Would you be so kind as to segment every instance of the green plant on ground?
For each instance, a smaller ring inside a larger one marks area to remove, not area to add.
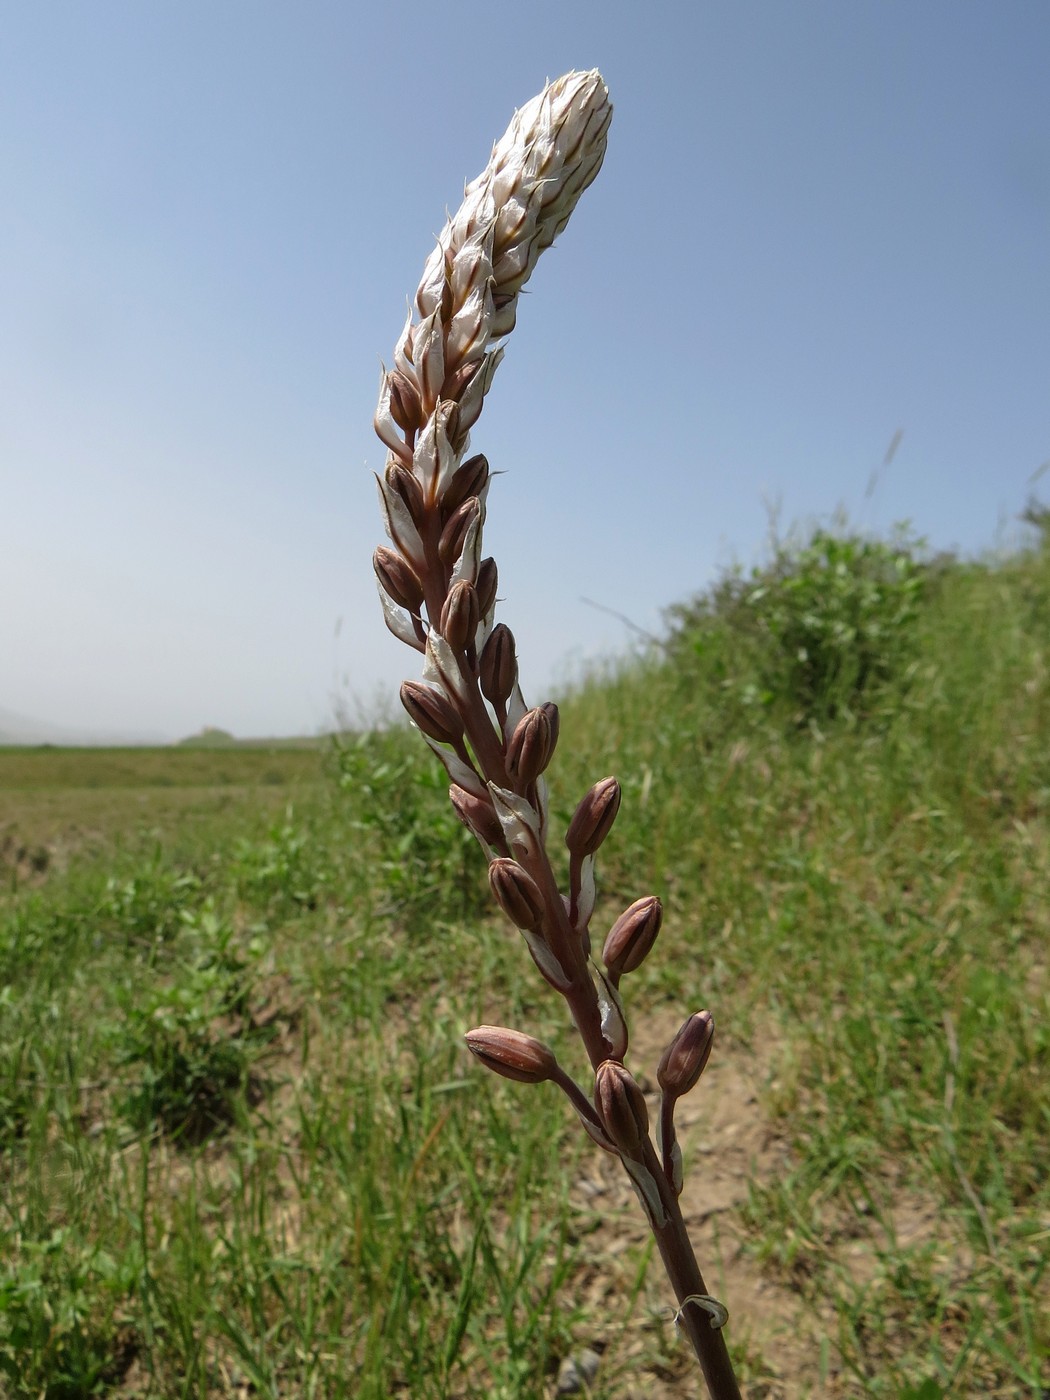
[[[267,903],[271,908],[308,909],[316,908],[331,873],[331,857],[325,845],[307,827],[292,808],[287,808],[281,821],[273,823],[262,838],[242,839],[237,852],[240,889],[250,900]]]
[[[897,694],[889,685],[902,682],[917,656],[917,623],[926,574],[921,543],[901,529],[889,543],[821,526],[800,543],[778,543],[771,561],[747,574],[732,570],[702,596],[668,610],[673,627],[672,654],[703,654],[707,670],[718,657],[726,687],[739,702],[786,709],[796,724],[821,723],[843,716],[864,720],[880,709],[884,718]],[[730,659],[728,647],[748,649]]]
[[[187,1144],[199,1143],[232,1123],[250,1085],[251,1073],[267,1037],[251,1018],[251,962],[236,948],[232,929],[207,905],[194,919],[195,947],[190,955],[181,959],[169,979],[144,997],[139,988],[127,987],[122,998],[124,1018],[116,1032],[118,1065],[137,1072],[125,1098],[124,1112],[133,1125],[147,1130],[154,1124]]]
[[[15,1400],[83,1400],[103,1392],[107,1382],[119,1378],[125,1368],[128,1349],[135,1345],[124,1319],[125,1299],[134,1281],[134,1257],[117,1257],[98,1245],[86,1245],[73,1229],[55,1227],[43,1239],[21,1238],[0,1264],[0,1375],[8,1378],[5,1392]]]

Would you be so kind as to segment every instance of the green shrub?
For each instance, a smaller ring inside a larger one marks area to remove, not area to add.
[[[165,867],[158,852],[149,864],[129,878],[109,877],[98,909],[98,921],[115,925],[123,935],[127,947],[147,951],[173,940],[202,896],[200,880],[193,873]]]
[[[207,906],[195,922],[196,949],[175,967],[170,983],[122,990],[125,1019],[117,1035],[118,1064],[139,1071],[123,1102],[123,1114],[141,1131],[156,1126],[187,1143],[198,1143],[235,1121],[237,1107],[249,1087],[251,1070],[265,1037],[251,1017],[251,963],[234,947],[232,930]],[[251,944],[249,953],[257,956],[258,948]]]
[[[135,1278],[134,1257],[115,1258],[101,1247],[83,1242],[71,1231],[57,1226],[42,1240],[21,1238],[0,1265],[0,1384],[5,1376],[10,1387],[2,1392],[18,1400],[77,1400],[106,1392],[109,1381],[118,1381],[135,1346],[132,1334],[119,1320]]]
[[[282,821],[272,825],[263,839],[242,839],[236,845],[233,864],[239,894],[245,899],[278,911],[312,910],[317,907],[324,889],[330,880],[332,864],[328,847],[297,821],[293,809],[289,806]]]
[[[888,542],[817,528],[803,545],[779,545],[771,562],[744,576],[738,569],[723,576],[706,594],[671,610],[673,655],[700,657],[707,673],[745,706],[785,707],[796,723],[825,722],[844,715],[860,720],[872,716],[888,683],[902,681],[915,654],[915,632],[926,575],[920,544],[902,530]]]

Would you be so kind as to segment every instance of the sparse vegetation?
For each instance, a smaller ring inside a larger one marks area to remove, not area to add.
[[[316,751],[0,751],[0,821],[16,847],[48,852],[40,867],[6,857],[0,912],[0,1392],[11,1399],[130,1396],[548,1397],[559,1360],[586,1345],[602,1353],[589,1395],[607,1400],[695,1395],[693,1364],[671,1327],[632,1201],[572,1125],[556,1092],[498,1082],[468,1063],[461,1032],[496,1011],[540,1031],[571,1062],[572,1043],[509,927],[489,916],[483,863],[450,815],[436,765],[407,732],[392,728]],[[722,1257],[734,1357],[748,1396],[1039,1397],[1050,1383],[1050,1152],[1050,542],[993,562],[926,561],[911,544],[867,542],[820,533],[786,559],[678,609],[669,646],[609,666],[565,698],[552,821],[561,824],[595,773],[616,771],[626,789],[622,814],[605,847],[597,929],[642,888],[668,889],[662,955],[632,977],[632,1019],[675,1028],[684,1002],[717,1006],[720,1035],[710,1074],[732,1075],[737,1094],[701,1083],[684,1137],[691,1223]],[[776,652],[801,619],[827,651],[817,679]],[[636,1073],[655,1071],[652,1041],[631,1045]],[[833,622],[856,603],[863,621],[845,630]]]

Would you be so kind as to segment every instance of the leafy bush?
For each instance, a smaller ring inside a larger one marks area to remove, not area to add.
[[[124,1114],[140,1130],[156,1125],[187,1143],[198,1143],[235,1120],[237,1104],[249,1086],[251,1069],[264,1036],[251,1017],[250,963],[234,948],[232,932],[209,907],[203,910],[194,929],[198,936],[196,952],[177,967],[170,985],[155,985],[147,995],[124,990],[125,1020],[118,1034],[119,1063],[139,1069],[139,1078],[125,1098]]]
[[[824,722],[846,714],[858,720],[873,713],[880,692],[888,682],[901,680],[914,657],[916,625],[926,574],[919,543],[902,531],[887,543],[858,535],[817,529],[803,545],[779,545],[771,562],[745,576],[739,570],[728,573],[705,594],[671,610],[672,654],[704,657],[709,673],[745,705],[786,706],[797,723]]]
[[[124,1372],[134,1342],[131,1334],[120,1326],[119,1315],[134,1282],[135,1263],[132,1257],[117,1259],[98,1246],[83,1243],[71,1230],[57,1227],[43,1240],[22,1238],[0,1268],[0,1378],[6,1377],[11,1388],[3,1392],[21,1400],[45,1396],[47,1400],[76,1400],[101,1393]]]
[[[293,809],[289,806],[282,821],[273,824],[263,839],[241,839],[235,850],[234,865],[238,890],[243,897],[278,910],[314,910],[317,906],[324,888],[330,879],[331,861],[328,849],[302,825],[296,821]]]
[[[201,900],[201,881],[191,872],[168,868],[162,864],[158,852],[149,865],[127,878],[109,877],[98,910],[98,920],[114,924],[123,934],[127,947],[148,951],[161,944],[170,942],[182,927],[194,905]]]

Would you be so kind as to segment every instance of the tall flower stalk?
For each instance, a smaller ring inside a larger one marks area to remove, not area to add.
[[[485,851],[493,896],[524,939],[541,976],[564,998],[590,1061],[591,1082],[586,1089],[565,1071],[549,1047],[519,1030],[483,1025],[466,1035],[468,1047],[483,1064],[502,1076],[530,1084],[551,1080],[563,1090],[592,1140],[622,1161],[644,1209],[677,1299],[677,1320],[694,1347],[712,1398],[729,1400],[740,1395],[723,1338],[726,1310],[707,1293],[681,1214],[682,1160],[674,1123],[675,1104],[697,1081],[710,1055],[714,1021],[707,1010],[689,1016],[663,1055],[657,1074],[661,1098],[654,1139],[644,1094],[625,1064],[629,1033],[618,985],[643,962],[659,931],[663,911],[657,897],[639,898],[613,923],[597,961],[592,958],[590,927],[595,901],[594,857],[617,817],[621,793],[615,777],[598,781],[580,802],[564,836],[569,853],[568,890],[560,890],[550,859],[547,788],[544,776],[559,739],[559,714],[552,702],[527,708],[519,686],[514,635],[496,620],[497,568],[482,546],[490,470],[484,455],[467,456],[468,434],[477,420],[503,352],[499,342],[514,328],[519,293],[602,165],[612,108],[597,70],[562,76],[517,112],[481,175],[466,187],[463,203],[437,239],[394,353],[394,367],[383,373],[374,427],[389,452],[378,489],[389,544],[377,548],[373,559],[386,621],[393,634],[423,655],[422,681],[404,681],[399,694],[409,717],[448,770],[452,806]]]

